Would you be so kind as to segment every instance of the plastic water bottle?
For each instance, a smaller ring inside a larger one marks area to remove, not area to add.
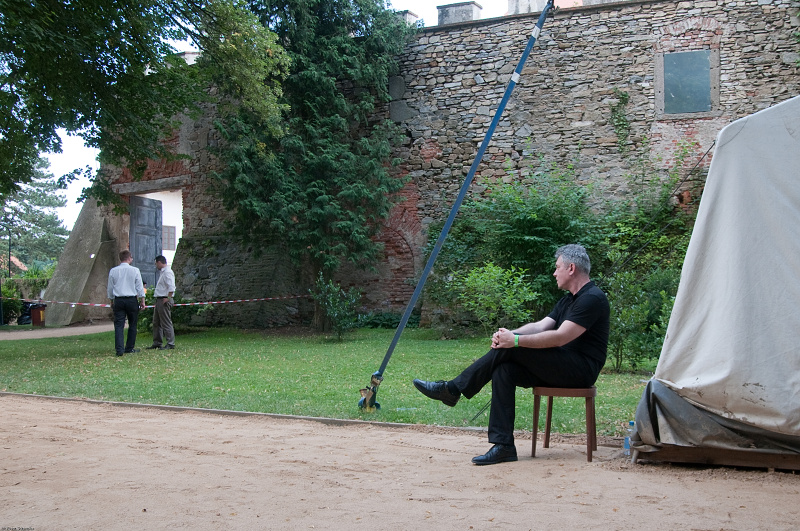
[[[635,424],[633,420],[630,420],[627,429],[626,434],[624,438],[623,453],[626,457],[631,455],[631,438],[633,434],[634,430],[634,426]]]

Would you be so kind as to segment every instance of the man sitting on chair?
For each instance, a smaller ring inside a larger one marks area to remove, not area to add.
[[[501,328],[492,335],[491,350],[467,368],[453,380],[432,382],[414,379],[414,386],[427,397],[438,400],[449,406],[455,406],[462,395],[469,399],[478,393],[488,382],[492,381],[492,394],[488,434],[489,442],[494,445],[485,455],[473,457],[472,462],[478,466],[518,460],[513,436],[515,412],[515,387],[592,387],[606,361],[610,310],[606,295],[590,279],[590,261],[585,249],[581,245],[571,244],[557,249],[554,275],[559,288],[569,292],[556,305],[549,315],[541,320],[512,330]]]

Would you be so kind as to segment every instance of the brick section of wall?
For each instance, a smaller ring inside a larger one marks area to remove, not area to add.
[[[423,247],[425,242],[418,208],[419,196],[416,186],[413,182],[406,185],[399,195],[405,198],[394,207],[376,239],[383,243],[385,259],[379,264],[374,272],[359,270],[346,263],[337,274],[335,280],[346,288],[355,287],[361,290],[364,295],[364,304],[366,309],[377,312],[402,312],[410,299],[415,287],[413,280],[420,269],[423,258]]]

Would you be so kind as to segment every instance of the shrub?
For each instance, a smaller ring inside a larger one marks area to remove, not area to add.
[[[615,370],[629,369],[636,370],[646,360],[657,360],[660,354],[669,318],[680,278],[680,272],[690,238],[696,212],[693,205],[675,206],[675,192],[685,183],[691,173],[682,167],[692,153],[693,145],[681,142],[677,153],[675,166],[664,175],[659,175],[650,165],[652,161],[645,158],[639,160],[636,173],[630,177],[629,184],[634,198],[611,227],[606,229],[608,265],[598,275],[598,284],[608,293],[612,311],[609,350]]]
[[[359,325],[366,328],[383,329],[396,329],[399,325],[402,319],[402,313],[390,312],[371,312],[362,316],[359,321]],[[413,310],[405,327],[412,328],[418,328],[420,321],[420,312]]]
[[[499,326],[516,327],[531,320],[531,312],[527,305],[537,299],[538,293],[533,291],[525,278],[526,271],[512,266],[507,270],[490,262],[484,266],[473,269],[464,274],[455,275],[453,286],[458,302],[481,323],[483,330],[487,335]]]
[[[507,268],[514,266],[531,272],[529,280],[533,289],[541,294],[539,314],[546,313],[561,295],[552,277],[555,250],[566,243],[581,243],[591,252],[602,214],[591,209],[588,204],[596,202],[595,186],[577,183],[572,164],[561,170],[540,160],[538,167],[531,167],[531,177],[523,182],[493,185],[487,189],[487,196],[471,205],[472,215],[477,218],[476,224],[486,239],[488,248],[487,254],[493,262]]]
[[[327,323],[324,329],[331,329],[337,333],[337,337],[341,342],[344,332],[356,328],[359,324],[359,314],[358,309],[361,298],[360,290],[353,288],[345,292],[339,285],[332,280],[326,281],[321,272],[315,284],[315,289],[309,291],[316,302],[324,312]]]
[[[489,262],[506,269],[514,267],[524,271],[528,285],[537,295],[532,314],[535,319],[545,316],[562,294],[553,280],[554,254],[559,247],[568,243],[580,243],[586,247],[593,259],[593,267],[602,263],[607,251],[609,238],[605,228],[613,226],[623,210],[618,202],[603,200],[598,186],[577,182],[572,164],[562,170],[539,159],[537,165],[530,167],[530,178],[509,183],[482,183],[487,186],[485,194],[465,204],[439,256],[427,293],[433,303],[444,307],[452,306],[450,285],[453,281],[454,272],[472,269]],[[437,226],[431,226],[431,235],[436,232]]]
[[[3,297],[2,304],[3,321],[2,324],[9,324],[10,321],[17,318],[21,314],[22,308],[21,294],[16,283],[8,280],[9,279],[3,279],[1,292]]]
[[[23,297],[32,299],[39,298],[41,294],[47,287],[55,269],[55,264],[48,265],[44,265],[40,262],[34,262],[28,269],[15,278]]]
[[[620,371],[624,368],[635,370],[647,359],[655,360],[659,357],[678,284],[680,273],[678,269],[663,269],[657,268],[643,278],[634,272],[629,271],[618,273],[601,281],[608,294],[611,308],[609,351],[615,370]]]
[[[188,327],[192,325],[193,318],[209,310],[213,305],[209,304],[199,305],[177,306],[179,305],[193,302],[194,301],[184,299],[177,293],[173,298],[175,305],[172,310],[171,315],[173,326],[176,330],[182,327]],[[152,331],[153,319],[153,309],[140,311],[137,321],[137,326],[139,331]],[[148,306],[154,306],[155,301],[154,296],[154,288],[149,288],[145,290],[145,304]]]
[[[488,263],[507,270],[515,267],[524,272],[527,285],[539,296],[533,301],[532,321],[543,317],[562,294],[551,277],[555,250],[566,243],[579,243],[585,247],[592,259],[592,276],[608,294],[612,307],[610,352],[616,369],[638,369],[643,361],[658,358],[696,212],[694,205],[676,201],[676,196],[698,198],[703,181],[702,173],[689,182],[696,169],[686,167],[687,161],[697,161],[696,145],[685,142],[679,144],[673,167],[665,170],[652,158],[646,140],[635,154],[626,150],[624,157],[631,169],[626,189],[616,196],[605,194],[601,183],[577,179],[573,164],[561,169],[540,159],[529,167],[528,177],[511,174],[511,182],[485,183],[486,193],[465,203],[444,245],[426,290],[427,303],[435,307],[433,314],[449,311],[451,315],[438,317],[442,323],[462,322],[460,314],[467,301],[459,298],[456,286],[474,270]],[[621,128],[617,131],[621,141],[629,134]],[[486,320],[471,312],[486,327]],[[431,234],[436,234],[437,225],[431,225]],[[616,122],[624,126],[621,114]]]

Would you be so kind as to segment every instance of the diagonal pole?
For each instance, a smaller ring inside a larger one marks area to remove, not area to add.
[[[358,405],[363,409],[373,410],[378,407],[375,401],[375,396],[378,386],[383,379],[384,372],[402,333],[421,294],[428,276],[450,230],[460,207],[471,185],[478,167],[481,161],[513,91],[519,80],[525,63],[532,50],[547,17],[554,6],[554,0],[548,0],[532,32],[525,49],[513,74],[474,160],[433,249],[415,289],[403,315],[385,356],[379,370],[372,374],[370,386],[361,390],[362,398]]]

